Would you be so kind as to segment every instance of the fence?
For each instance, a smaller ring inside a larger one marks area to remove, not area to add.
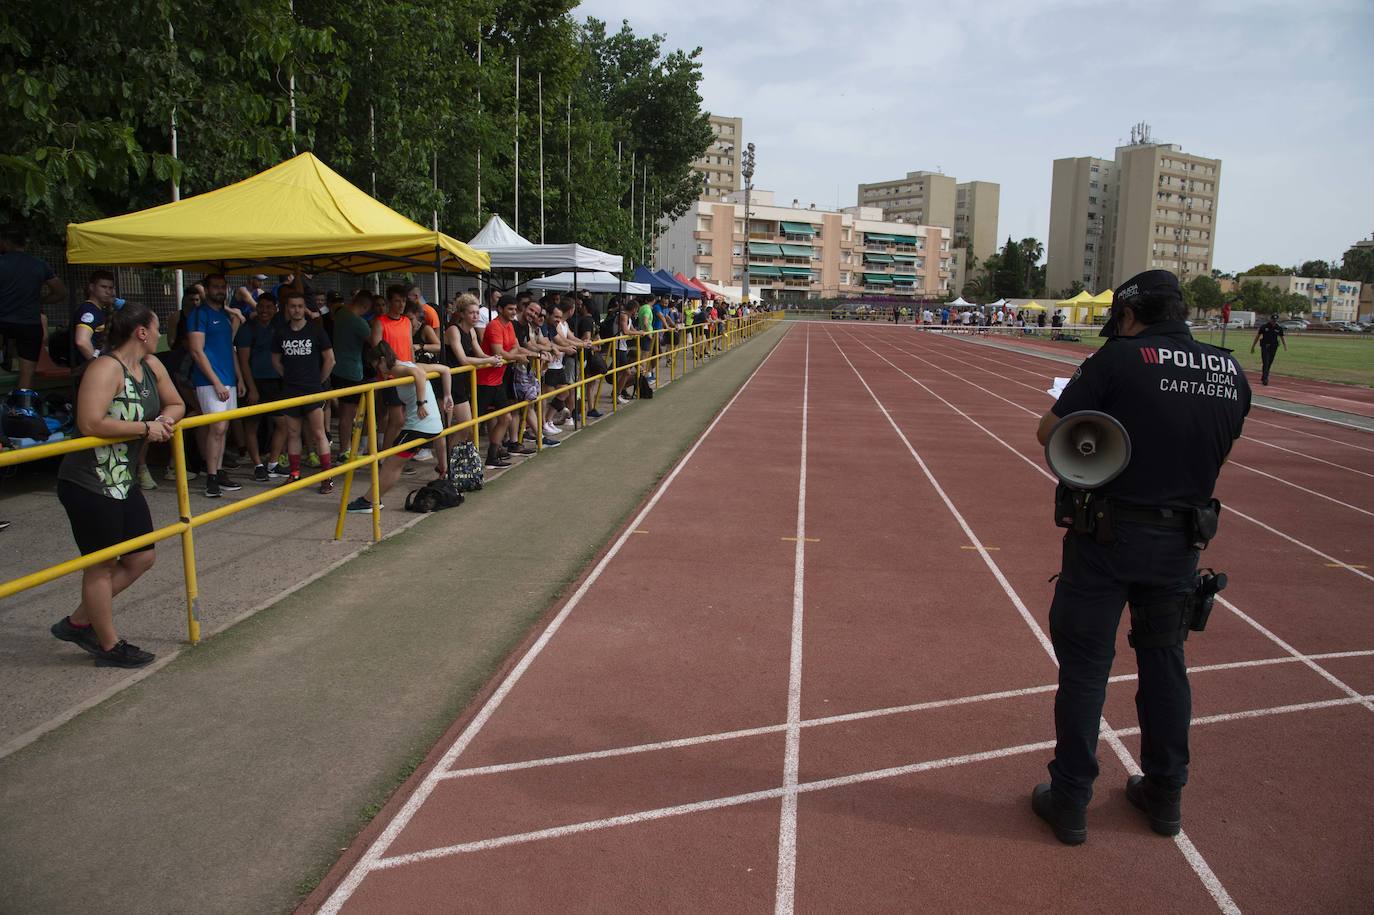
[[[210,414],[188,417],[177,423],[171,443],[176,480],[178,520],[152,532],[0,584],[0,599],[49,582],[147,546],[179,536],[181,540],[189,641],[194,644],[200,640],[199,603],[194,530],[229,516],[275,500],[329,478],[344,475],[334,539],[342,538],[346,508],[350,498],[354,471],[369,467],[373,542],[381,540],[379,483],[381,460],[469,429],[478,446],[480,423],[532,407],[539,411],[547,400],[576,390],[583,428],[587,421],[587,386],[595,385],[593,397],[599,402],[600,386],[609,380],[611,386],[610,409],[616,412],[620,378],[630,371],[653,365],[655,373],[663,370],[666,358],[670,384],[719,346],[725,352],[778,322],[780,313],[760,313],[750,317],[719,321],[713,334],[701,326],[689,329],[694,334],[675,331],[616,336],[598,341],[600,346],[616,348],[621,340],[634,344],[635,361],[619,365],[609,358],[606,372],[586,376],[585,349],[578,350],[578,380],[483,415],[477,408],[475,374],[471,379],[471,418],[447,427],[436,435],[379,450],[376,399],[378,390],[414,383],[412,378],[396,378]],[[198,427],[281,411],[294,406],[360,394],[365,398],[364,410],[351,430],[350,460],[314,475],[295,480],[195,515],[190,504],[184,435]],[[79,438],[0,453],[0,468],[45,459],[133,439]],[[369,451],[362,455],[357,454],[363,428],[368,430]],[[454,374],[476,373],[471,366],[454,369]],[[536,451],[543,451],[543,435],[536,434]],[[536,378],[543,377],[537,359],[532,367]],[[666,351],[661,346],[664,335],[673,339]],[[646,339],[652,351],[644,353]]]

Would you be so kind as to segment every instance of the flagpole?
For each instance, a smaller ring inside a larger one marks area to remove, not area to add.
[[[514,143],[514,191],[513,228],[518,235],[520,231],[519,218],[519,209],[520,145],[519,141],[520,115],[519,99],[520,91],[520,58],[517,54],[515,65],[515,120]]]
[[[544,187],[545,176],[544,169],[544,141],[542,95],[542,71],[537,77],[538,99],[539,160],[539,188],[540,210],[540,244],[545,244],[545,210]]]

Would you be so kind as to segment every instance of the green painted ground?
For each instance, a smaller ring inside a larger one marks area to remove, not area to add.
[[[1325,334],[1292,334],[1287,338],[1288,350],[1280,349],[1273,367],[1275,373],[1296,377],[1374,387],[1374,334],[1347,335]],[[1254,330],[1227,330],[1225,346],[1232,349],[1246,371],[1259,373],[1261,366],[1259,349],[1251,354],[1249,347],[1254,338]],[[1195,338],[1213,345],[1222,345],[1220,331],[1195,331]],[[1066,351],[1078,348],[1096,348],[1104,341],[1098,337],[1085,337],[1080,344],[1064,344]]]

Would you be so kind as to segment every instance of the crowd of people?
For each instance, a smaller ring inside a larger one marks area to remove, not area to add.
[[[272,287],[261,273],[233,289],[224,274],[210,273],[185,290],[179,310],[166,323],[167,348],[161,348],[162,322],[148,305],[120,300],[113,273],[92,271],[62,339],[45,341],[54,358],[71,366],[75,389],[75,433],[130,441],[69,453],[59,468],[58,496],[83,556],[154,531],[144,491],[158,488],[148,458],[167,454],[166,480],[177,478],[167,445],[184,416],[226,416],[185,436],[187,477],[203,481],[202,496],[214,500],[249,485],[289,484],[311,470],[320,470],[319,493],[333,493],[332,466],[349,461],[364,394],[353,389],[369,381],[400,379],[377,393],[376,427],[359,430],[361,451],[374,436],[378,450],[401,449],[381,463],[379,494],[432,459],[434,479],[451,481],[460,455],[470,455],[479,475],[510,466],[513,458],[555,446],[585,418],[595,420],[606,395],[621,404],[650,395],[671,349],[686,345],[697,362],[724,350],[727,319],[749,317],[749,307],[653,296],[611,296],[602,308],[589,294],[471,289],[435,308],[416,285],[389,285],[381,295],[359,288],[351,296],[314,290],[309,276],[283,275]],[[54,636],[87,650],[100,665],[138,667],[153,661],[153,655],[117,637],[111,601],[153,565],[152,543],[85,569],[79,607],[50,627]],[[23,322],[67,292],[47,265],[7,242],[0,286],[0,333],[19,343],[22,385],[30,385],[46,334],[45,323],[32,333]],[[285,402],[333,391],[341,393],[249,417],[228,418],[237,407]],[[472,427],[441,434],[472,419],[476,404],[485,456],[478,456]],[[345,507],[349,513],[373,512],[370,494],[357,497]],[[23,313],[11,304],[25,296],[33,306]]]

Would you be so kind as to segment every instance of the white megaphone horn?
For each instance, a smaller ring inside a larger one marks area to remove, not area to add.
[[[1130,438],[1122,424],[1112,416],[1099,411],[1079,411],[1064,417],[1053,427],[1045,446],[1046,458],[1050,468],[1063,483],[1075,489],[1088,490],[1099,488],[1114,479],[1128,466],[1131,456]]]

